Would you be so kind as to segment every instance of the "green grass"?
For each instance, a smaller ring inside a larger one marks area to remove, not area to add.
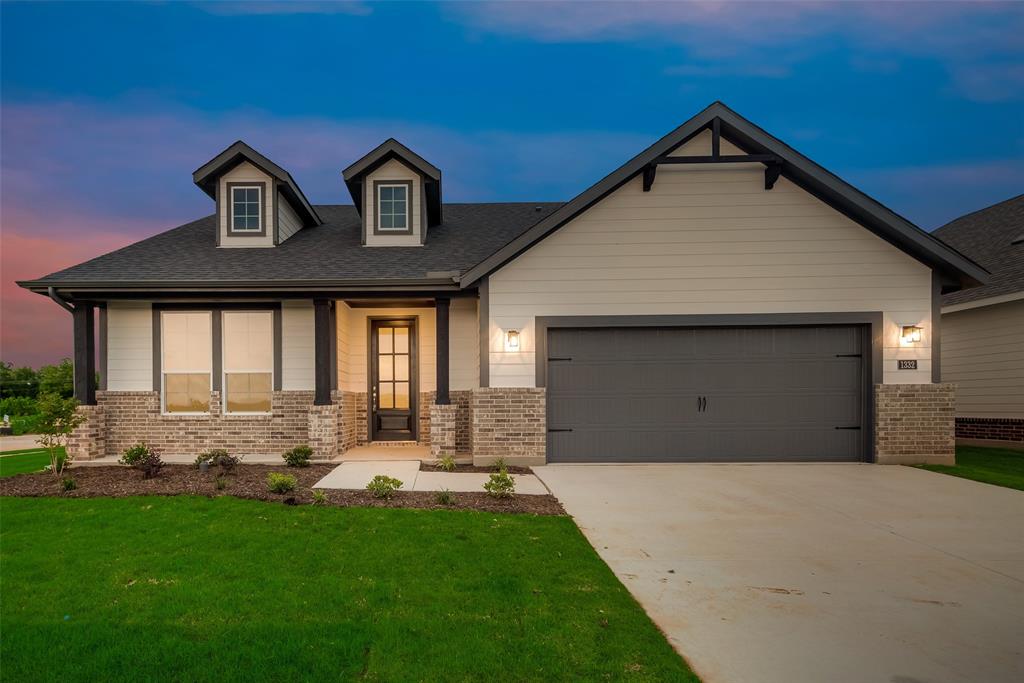
[[[983,447],[960,446],[956,447],[956,465],[919,465],[922,469],[948,474],[986,483],[1020,490],[1024,490],[1024,450]]]
[[[294,507],[229,498],[139,497],[122,499],[0,498],[0,561],[3,565],[0,656],[5,680],[104,681],[295,681],[368,679],[380,681],[697,680],[568,518],[445,511]]]
[[[35,472],[43,470],[50,462],[48,451],[39,448],[27,449],[3,452],[0,456],[0,477],[5,477],[17,474]]]

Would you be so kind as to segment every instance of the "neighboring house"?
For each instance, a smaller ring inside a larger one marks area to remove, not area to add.
[[[933,234],[991,271],[989,282],[985,286],[949,293],[943,297],[941,318],[943,342],[942,381],[957,384],[956,431],[958,439],[1024,442],[1024,194],[962,217],[938,229]]]
[[[115,453],[143,439],[170,453],[193,453],[218,445],[239,453],[270,454],[305,441],[326,457],[369,442],[428,442],[435,453],[471,453],[478,463],[502,457],[513,463],[604,461],[952,461],[953,388],[939,383],[938,296],[985,282],[987,271],[817,165],[720,103],[713,104],[566,203],[444,204],[441,170],[394,140],[388,140],[343,171],[353,205],[311,205],[288,172],[240,141],[195,171],[193,181],[216,202],[215,214],[21,286],[49,296],[74,312],[76,391],[89,418],[72,445],[82,458]],[[99,392],[92,389],[94,307],[99,307]]]

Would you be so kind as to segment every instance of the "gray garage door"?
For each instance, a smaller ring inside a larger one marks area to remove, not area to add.
[[[864,331],[856,326],[819,327],[697,328],[620,328],[550,329],[547,346],[548,460],[552,462],[767,461],[855,461],[863,459],[866,428],[864,420]]]

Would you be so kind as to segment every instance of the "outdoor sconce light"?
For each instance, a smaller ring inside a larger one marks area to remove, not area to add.
[[[518,330],[510,329],[505,331],[505,350],[508,352],[518,352],[520,349],[520,334]]]
[[[904,344],[919,343],[922,339],[922,328],[917,326],[903,326],[902,329],[901,338]]]

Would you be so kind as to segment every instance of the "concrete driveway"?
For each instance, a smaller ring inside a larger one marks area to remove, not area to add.
[[[688,465],[550,465],[534,469],[573,516],[591,543],[706,683],[841,682],[933,683],[952,681],[1024,681],[1024,493],[907,467],[863,465]]]

